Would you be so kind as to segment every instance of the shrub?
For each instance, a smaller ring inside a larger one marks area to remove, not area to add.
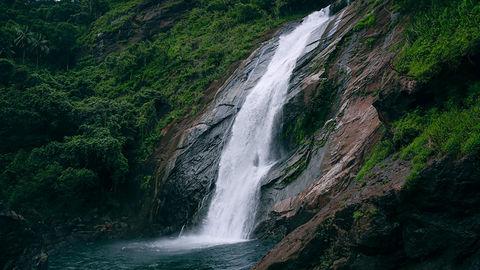
[[[392,124],[391,133],[373,149],[369,157],[364,163],[357,175],[357,180],[361,180],[376,166],[392,153],[398,152],[398,157],[404,160],[411,161],[412,167],[411,173],[407,179],[412,183],[426,166],[429,159],[433,157],[441,157],[447,155],[457,158],[467,155],[480,153],[480,82],[474,83],[467,83],[468,87],[459,93],[454,91],[453,95],[464,95],[463,99],[448,98],[442,103],[436,104],[431,109],[416,110],[407,114]]]
[[[416,112],[412,112],[414,113],[409,113],[404,117],[399,120],[393,124],[393,136],[392,140],[394,145],[397,149],[408,144],[421,133],[424,128],[423,118]]]

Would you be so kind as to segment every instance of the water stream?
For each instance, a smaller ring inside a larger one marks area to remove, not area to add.
[[[303,53],[313,31],[329,20],[327,9],[313,13],[304,19],[302,23],[291,32],[280,37],[279,44],[265,73],[247,96],[243,105],[237,115],[233,125],[230,138],[221,155],[215,193],[213,198],[204,224],[200,234],[220,239],[247,240],[253,229],[259,194],[261,180],[276,161],[277,157],[272,154],[272,137],[276,115],[279,113],[285,101],[289,81],[298,59]]]
[[[264,74],[250,91],[236,117],[233,124],[230,137],[221,154],[215,192],[205,219],[195,233],[182,232],[180,236],[174,239],[163,239],[151,241],[121,243],[73,249],[62,255],[53,258],[53,269],[247,269],[266,252],[265,245],[249,239],[255,224],[255,217],[258,203],[261,180],[278,159],[272,148],[273,135],[276,128],[274,120],[284,105],[290,79],[298,59],[304,53],[314,31],[325,31],[325,24],[329,22],[328,8],[308,15],[292,32],[281,36],[276,50]]]

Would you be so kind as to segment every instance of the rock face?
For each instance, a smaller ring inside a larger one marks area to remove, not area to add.
[[[415,94],[419,88],[414,80],[399,75],[392,64],[404,35],[404,20],[392,10],[392,1],[335,1],[331,9],[335,14],[323,35],[315,37],[298,63],[290,82],[286,104],[279,120],[280,126],[275,141],[282,157],[263,180],[255,233],[258,238],[274,238],[280,242],[257,264],[257,269],[480,269],[480,217],[473,209],[478,209],[480,201],[478,197],[480,169],[478,156],[457,161],[447,158],[433,160],[421,176],[417,184],[406,187],[411,164],[398,160],[387,160],[383,168],[375,168],[365,181],[359,182],[355,177],[367,154],[382,135],[382,125],[387,126],[415,102]],[[158,224],[164,233],[178,232],[185,226],[197,225],[204,215],[213,189],[222,147],[228,139],[232,122],[246,95],[263,73],[275,49],[278,36],[292,26],[287,26],[252,54],[218,90],[213,89],[209,105],[200,115],[166,131],[167,143],[159,148],[157,179],[149,213],[152,223]],[[372,12],[376,17],[375,24],[361,28],[355,25]]]
[[[44,236],[33,230],[30,223],[21,215],[4,207],[0,201],[0,269],[6,270],[15,269],[31,269],[44,270],[48,269],[48,255],[44,250],[41,243]]]
[[[256,269],[478,269],[480,265],[479,233],[480,217],[476,210],[479,206],[480,199],[477,195],[480,189],[480,170],[478,157],[470,157],[459,161],[445,159],[432,164],[420,177],[417,184],[407,190],[402,188],[409,171],[409,165],[396,161],[387,161],[387,168],[374,170],[364,186],[351,184],[343,191],[335,196],[309,221],[296,229],[284,239],[254,268]]]
[[[298,70],[301,75],[298,83],[292,85],[290,101],[284,110],[289,110],[290,118],[297,119],[306,108],[317,105],[309,100],[319,92],[331,92],[331,102],[325,104],[328,117],[306,142],[302,143],[286,162],[271,172],[270,179],[263,188],[263,213],[270,213],[271,219],[261,217],[271,225],[261,224],[258,234],[269,234],[268,227],[277,229],[282,226],[286,226],[282,231],[287,232],[309,219],[316,212],[329,201],[331,195],[343,190],[348,185],[362,161],[364,153],[377,141],[380,125],[380,121],[376,110],[373,105],[375,98],[375,92],[379,89],[399,88],[399,78],[389,65],[395,54],[389,49],[396,44],[401,36],[402,28],[393,15],[388,14],[383,5],[376,7],[382,19],[378,27],[361,31],[353,31],[356,22],[364,16],[368,6],[366,2],[358,1],[338,12],[338,19],[332,29],[336,31],[326,39],[327,47],[318,47]],[[375,36],[374,44],[366,44],[366,39]],[[292,108],[297,108],[297,116]]]
[[[34,269],[39,270],[48,269],[49,260],[49,256],[52,255],[74,243],[91,243],[95,241],[102,241],[123,238],[131,238],[139,233],[132,234],[133,227],[126,222],[130,221],[125,217],[120,220],[112,220],[107,217],[97,217],[87,216],[83,219],[79,217],[72,219],[53,222],[30,219],[26,219],[20,214],[7,208],[0,201],[0,269],[4,270],[19,269]]]
[[[296,148],[284,164],[273,170],[263,189],[263,211],[257,231],[258,236],[280,238],[280,242],[257,264],[256,269],[479,269],[480,247],[479,215],[471,209],[477,209],[478,199],[478,156],[456,161],[449,159],[433,160],[415,185],[409,184],[407,189],[405,180],[410,173],[410,163],[389,159],[382,168],[377,168],[362,182],[355,181],[355,176],[366,154],[381,136],[381,123],[387,125],[413,104],[417,87],[416,81],[398,75],[391,63],[395,56],[396,46],[402,39],[403,25],[397,14],[391,13],[389,1],[372,8],[377,20],[372,27],[364,29],[354,29],[355,24],[373,7],[366,1],[356,1],[340,12],[341,20],[327,48],[317,48],[312,58],[300,69],[305,69],[299,86],[292,85],[292,93],[296,93],[287,108],[299,108],[296,118],[302,115],[301,111],[310,106],[308,97],[322,90],[322,80],[327,80],[336,95],[329,108],[329,120],[313,133],[312,139]]]

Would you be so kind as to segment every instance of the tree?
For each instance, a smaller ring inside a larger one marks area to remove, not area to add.
[[[24,64],[26,51],[28,47],[31,42],[33,34],[29,31],[29,27],[28,26],[24,27],[18,26],[14,28],[17,36],[14,41],[15,46],[16,46],[22,50],[22,64]]]
[[[31,49],[35,52],[36,60],[36,65],[38,68],[40,54],[44,54],[45,55],[49,53],[50,49],[48,45],[48,42],[42,34],[38,33],[32,35],[31,40]]]

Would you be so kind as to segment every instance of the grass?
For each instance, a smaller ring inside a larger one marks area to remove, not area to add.
[[[374,147],[370,155],[367,159],[358,173],[356,177],[356,180],[361,183],[374,167],[379,164],[384,160],[391,154],[393,149],[392,144],[390,141],[382,141]]]
[[[452,108],[446,111],[440,112],[434,109],[430,111],[424,116],[425,126],[420,135],[400,151],[400,158],[412,161],[412,171],[409,179],[416,179],[421,171],[426,167],[429,157],[436,155],[440,156],[445,155],[450,155],[456,158],[471,154],[478,153],[480,149],[480,106],[476,105],[468,109]]]
[[[398,153],[398,157],[411,162],[412,169],[407,181],[415,181],[421,172],[427,165],[429,159],[434,157],[451,156],[457,159],[467,155],[475,154],[480,152],[480,82],[472,83],[466,92],[466,97],[461,102],[457,101],[449,100],[442,106],[436,106],[427,110],[417,110],[406,115],[392,124],[392,135],[381,142],[374,148],[370,156],[365,162],[357,175],[357,180],[361,181],[370,172],[372,168],[380,164],[383,160],[394,152]]]
[[[408,15],[406,30],[405,41],[394,63],[399,71],[417,80],[427,86],[423,91],[429,90],[434,93],[430,99],[430,105],[421,107],[416,110],[408,112],[400,119],[391,124],[390,136],[388,136],[374,148],[357,175],[357,180],[361,181],[370,171],[387,157],[394,153],[396,157],[410,161],[412,165],[412,170],[408,180],[414,181],[425,167],[431,158],[449,155],[457,158],[476,153],[480,150],[480,83],[475,81],[478,77],[466,82],[441,81],[446,78],[435,78],[443,68],[453,71],[452,81],[456,72],[465,72],[457,68],[462,60],[478,52],[480,44],[480,2],[471,0],[441,0],[437,1],[423,0],[395,0],[398,10]],[[367,16],[358,23],[356,29],[363,29],[372,19]]]
[[[478,50],[480,42],[480,2],[472,0],[428,1],[428,4],[424,4],[427,8],[417,10],[408,8],[407,3],[412,2],[404,0],[399,2],[404,5],[404,10],[413,10],[406,32],[406,40],[401,52],[396,59],[395,64],[400,71],[421,81],[426,82],[439,71],[442,66],[447,65],[454,66],[458,65],[461,58]]]

